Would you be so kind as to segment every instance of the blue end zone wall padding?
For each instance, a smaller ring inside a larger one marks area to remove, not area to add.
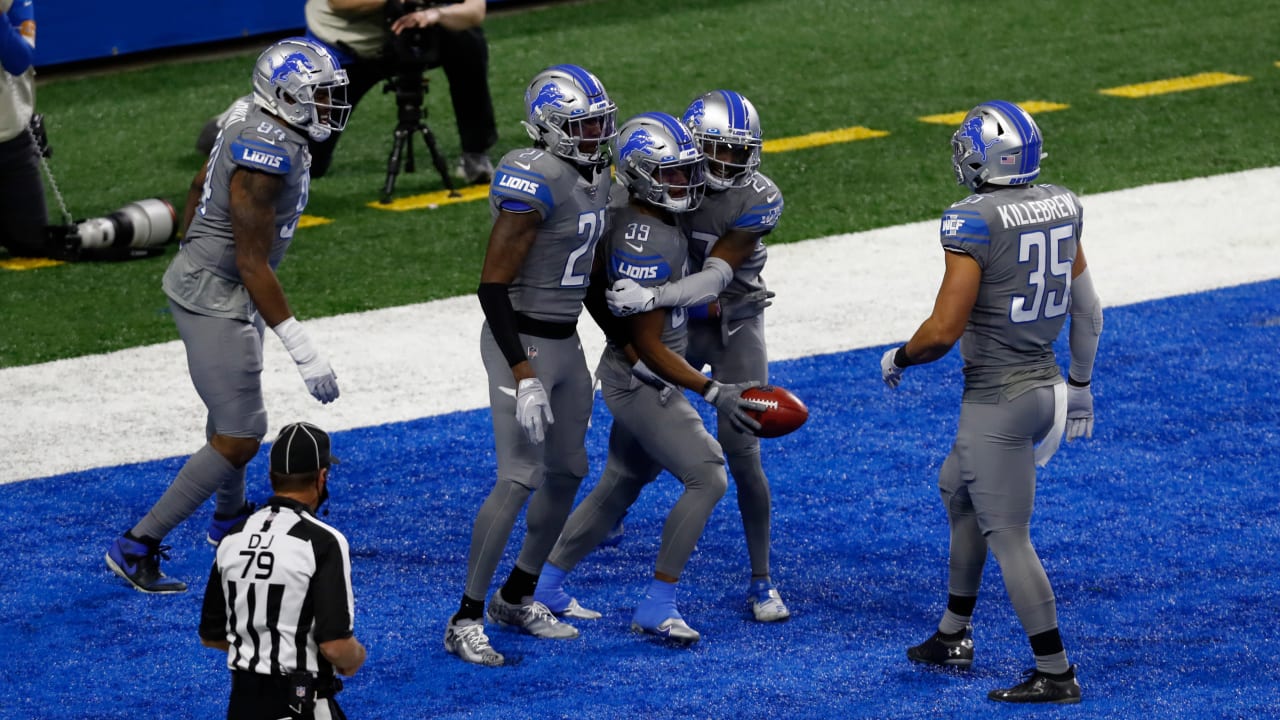
[[[262,34],[279,33],[304,28],[303,0],[128,0],[111,6],[87,0],[36,0],[37,42],[35,63],[37,67],[102,58],[164,48],[230,40]],[[489,0],[488,5],[502,4],[504,0]]]
[[[490,638],[509,664],[497,670],[468,665],[444,652],[441,637],[462,592],[472,518],[494,479],[494,458],[487,410],[336,433],[331,522],[351,540],[357,633],[369,648],[369,661],[339,697],[351,718],[828,718],[1027,717],[1027,709],[991,704],[985,692],[1015,683],[1033,660],[993,559],[989,560],[975,617],[976,661],[970,671],[936,671],[910,665],[903,650],[932,634],[946,598],[947,521],[934,484],[958,418],[962,374],[956,351],[934,365],[910,368],[897,392],[882,387],[878,347],[775,363],[771,380],[796,392],[811,408],[809,424],[790,436],[763,442],[773,496],[773,575],[795,616],[784,625],[756,625],[743,602],[750,575],[734,489],[719,504],[676,592],[680,610],[705,639],[686,650],[630,634],[629,618],[650,577],[666,514],[678,496],[679,483],[665,474],[640,494],[619,547],[596,550],[569,577],[566,588],[604,618],[577,622],[583,637],[567,641],[540,640],[489,625]],[[1280,675],[1276,601],[1280,591],[1280,484],[1274,479],[1280,450],[1280,280],[1110,309],[1094,377],[1097,423],[1094,438],[1065,445],[1039,477],[1032,536],[1056,592],[1062,634],[1083,686],[1083,707],[1037,709],[1036,717],[1174,718],[1272,717]],[[0,646],[9,649],[0,695],[0,718],[223,718],[229,680],[223,655],[200,646],[195,629],[212,552],[203,539],[211,503],[169,535],[174,554],[164,570],[192,584],[184,596],[137,594],[106,569],[102,557],[113,537],[138,519],[166,487],[185,457],[0,485],[0,514],[8,552],[0,568]],[[590,472],[579,497],[595,482],[604,464],[609,418],[599,400],[588,437]],[[266,495],[266,447],[248,467],[250,499]],[[493,585],[506,578],[524,529],[520,522]],[[53,439],[51,452],[76,452],[73,439]]]

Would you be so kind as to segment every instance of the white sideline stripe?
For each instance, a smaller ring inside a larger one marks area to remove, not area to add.
[[[0,370],[0,483],[192,453],[203,443],[205,415],[188,377],[182,343],[176,341],[104,354]],[[1084,243],[1104,305],[1120,305],[1280,277],[1274,202],[1280,195],[1280,168],[1268,168],[1086,196]],[[317,346],[328,353],[339,378],[341,397],[328,407],[312,401],[286,352],[274,338],[267,341],[263,382],[271,426],[268,441],[287,422],[306,420],[332,431],[403,421],[487,406],[487,386],[477,348],[482,315],[475,297],[466,297],[306,321]],[[904,341],[930,312],[943,267],[935,220],[772,247],[766,277],[778,295],[769,313],[767,336],[773,360],[781,360]],[[593,367],[603,342],[585,313],[579,325],[585,349]],[[875,367],[862,376],[840,380],[879,382]]]

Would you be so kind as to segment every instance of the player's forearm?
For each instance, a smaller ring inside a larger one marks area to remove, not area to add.
[[[689,275],[676,282],[654,287],[655,307],[689,307],[706,304],[717,298],[733,279],[733,270],[725,260],[715,257],[708,257],[701,271]]]
[[[690,366],[686,360],[657,339],[633,341],[632,347],[638,356],[652,372],[670,383],[701,393],[707,382],[707,377]]]
[[[258,263],[248,264],[237,263],[243,283],[259,313],[268,327],[274,327],[293,316],[282,287],[270,266],[264,260]]]
[[[906,345],[902,347],[894,363],[901,367],[929,363],[946,355],[960,336],[931,315],[918,329]],[[905,364],[898,360],[906,360]]]
[[[1091,380],[1095,360],[1103,325],[1103,312],[1102,305],[1092,281],[1090,272],[1087,267],[1082,273],[1073,279],[1071,292],[1069,341],[1070,353],[1069,377],[1077,382],[1086,383]]]

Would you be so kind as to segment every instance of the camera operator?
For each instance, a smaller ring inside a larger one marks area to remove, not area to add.
[[[442,67],[446,76],[457,121],[462,153],[455,174],[468,183],[487,182],[494,172],[487,151],[498,141],[488,82],[488,46],[482,29],[486,8],[485,0],[471,0],[426,6],[394,0],[306,0],[307,36],[332,47],[349,76],[348,100],[354,108],[367,91],[397,74]],[[340,135],[336,133],[324,143],[312,143],[312,177],[320,177],[327,171]]]
[[[34,112],[35,89],[33,61],[36,29],[33,0],[0,0],[0,101],[0,243],[14,256],[40,256],[45,254],[44,247],[48,214],[38,160],[41,151],[33,134],[28,131]]]

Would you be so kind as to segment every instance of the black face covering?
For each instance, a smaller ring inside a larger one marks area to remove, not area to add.
[[[324,507],[329,498],[328,483],[326,477],[326,482],[319,492],[319,497],[317,506],[317,510],[324,508],[322,514],[327,517],[329,514],[329,509]]]

